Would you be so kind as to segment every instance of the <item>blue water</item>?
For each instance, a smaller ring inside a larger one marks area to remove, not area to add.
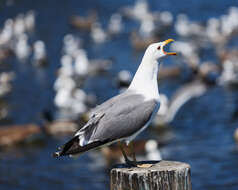
[[[238,120],[231,117],[237,106],[238,95],[237,91],[220,87],[213,87],[204,95],[190,101],[181,109],[175,119],[171,124],[171,129],[175,137],[166,145],[161,148],[162,155],[164,159],[183,161],[189,163],[192,169],[192,182],[193,190],[238,190],[238,164],[237,160],[238,154],[233,138],[233,132],[238,125]],[[75,14],[86,15],[89,9],[97,9],[101,21],[105,26],[110,16],[122,6],[135,3],[132,1],[91,0],[85,1],[71,0],[65,1],[42,1],[18,0],[12,6],[7,6],[5,1],[0,2],[0,27],[6,19],[15,17],[18,13],[33,10],[37,12],[36,21],[36,29],[31,39],[39,39],[45,41],[50,65],[45,69],[40,70],[34,67],[30,63],[20,64],[13,57],[10,62],[9,70],[13,70],[17,73],[14,82],[13,92],[8,99],[11,109],[11,123],[21,124],[38,121],[40,112],[45,109],[50,109],[53,113],[56,109],[53,103],[55,93],[53,87],[56,76],[56,72],[60,65],[60,61],[63,36],[68,33],[73,33],[83,37],[85,36],[70,27],[68,23],[69,17]],[[0,153],[0,188],[16,190],[27,189],[71,189],[100,190],[109,189],[109,170],[105,165],[105,161],[100,152],[87,152],[78,159],[67,158],[57,159],[52,158],[51,154],[57,146],[63,143],[66,139],[58,139],[45,139],[45,143],[40,146],[28,146],[8,149]],[[118,93],[113,76],[122,69],[127,69],[135,73],[143,53],[135,53],[129,43],[128,32],[137,25],[125,20],[126,29],[120,36],[99,46],[89,43],[86,39],[84,48],[87,50],[89,58],[103,58],[114,57],[115,61],[111,70],[111,76],[102,77],[95,77],[88,79],[85,87],[86,91],[96,94],[99,103]],[[238,0],[220,0],[214,1],[210,0],[159,0],[154,0],[149,2],[152,10],[170,10],[174,16],[180,13],[186,13],[191,20],[204,21],[209,18],[225,14],[230,6],[238,6]],[[160,84],[160,91],[170,95],[179,87],[180,83],[175,80]],[[165,64],[173,64],[174,59],[168,59]],[[209,53],[201,59],[211,59]],[[176,39],[176,35],[172,32],[169,37]]]

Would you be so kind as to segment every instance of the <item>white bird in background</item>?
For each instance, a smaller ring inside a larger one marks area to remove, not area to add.
[[[18,36],[22,35],[25,31],[25,25],[24,18],[24,14],[20,13],[22,14],[17,15],[17,16],[14,22],[14,35],[18,37]]]
[[[75,53],[76,55],[78,48],[79,50],[81,46],[81,42],[80,38],[77,37],[72,34],[68,34],[64,36],[63,41],[63,53],[69,55],[73,57],[75,57]]]
[[[206,35],[208,38],[212,43],[216,43],[218,40],[218,38],[219,40],[221,35],[220,28],[220,22],[218,18],[209,18],[207,22],[206,33]]]
[[[148,140],[145,145],[146,157],[147,160],[162,160],[162,158],[161,154],[159,150],[158,143],[154,140]]]
[[[181,36],[188,36],[189,34],[190,29],[189,28],[189,21],[186,15],[185,14],[181,14],[177,16],[177,19],[175,23],[175,29],[176,33],[180,35]]]
[[[86,51],[82,49],[81,49],[77,51],[75,60],[74,67],[75,72],[78,76],[83,77],[87,75],[89,71],[90,64],[88,59]]]
[[[14,23],[12,19],[7,19],[4,24],[2,31],[0,33],[0,46],[9,46],[11,45],[10,42],[13,36],[13,29]]]
[[[238,58],[234,63],[234,60],[231,60],[227,59],[227,61],[226,59],[222,65],[223,69],[222,70],[221,76],[218,79],[218,83],[221,85],[229,85],[229,84],[233,85],[238,84],[238,63],[237,65]]]
[[[138,21],[142,21],[145,18],[153,17],[151,13],[149,12],[149,8],[148,4],[146,0],[137,0],[135,4],[133,5],[135,6],[129,6],[124,8],[123,10],[123,14],[132,19],[134,19]]]
[[[219,82],[221,84],[236,86],[238,85],[238,50],[234,48],[235,49],[227,49],[229,50],[224,49],[220,52],[218,52],[218,56],[219,56],[222,68],[223,68],[222,73],[220,77]]]
[[[15,76],[15,73],[13,72],[1,72],[0,75],[0,98],[2,98],[8,94],[10,91],[11,93],[12,88],[12,84],[10,83],[14,80]]]
[[[38,66],[44,66],[42,65],[46,64],[47,58],[45,44],[43,41],[39,40],[35,42],[34,41],[33,48],[33,63]]]
[[[153,33],[155,29],[155,24],[153,20],[154,19],[147,18],[145,17],[141,22],[141,24],[139,30],[140,35],[144,38],[152,36]]]
[[[73,59],[70,55],[63,55],[61,58],[61,66],[59,70],[59,75],[67,76],[68,77],[72,77],[74,74]]]
[[[15,47],[15,51],[16,57],[17,57],[19,61],[24,62],[29,57],[31,52],[31,48],[29,44],[28,43],[28,39],[27,35],[23,33],[24,34],[21,34],[17,40]]]
[[[198,53],[198,47],[193,43],[188,42],[184,41],[176,41],[171,45],[171,49],[174,51],[176,51],[182,55],[182,58],[185,63],[192,68],[197,68],[199,64],[200,61]]]
[[[106,33],[102,28],[100,23],[99,22],[95,22],[92,26],[91,32],[90,34],[93,41],[93,42],[98,44],[103,43],[105,42],[107,38],[107,34]]]
[[[73,91],[73,100],[71,108],[73,113],[77,116],[80,114],[81,114],[85,113],[88,109],[86,105],[85,104],[87,100],[87,95],[83,90],[78,88]]]
[[[71,107],[72,103],[73,103],[71,97],[71,90],[61,89],[59,90],[58,90],[55,96],[54,101],[55,105],[60,108],[62,109],[66,109]]]
[[[205,27],[204,27],[200,24],[199,23],[190,21],[187,15],[183,14],[179,14],[175,23],[175,30],[177,34],[183,37],[192,37],[190,36],[197,37],[204,37],[205,33]]]
[[[133,15],[135,19],[142,20],[143,20],[143,18],[148,16],[150,15],[149,12],[149,8],[148,4],[146,0],[137,0],[135,5],[132,10]]]
[[[76,87],[76,83],[71,77],[63,75],[64,74],[60,74],[57,78],[54,84],[54,89],[57,91],[62,90],[71,91],[75,89]]]
[[[28,32],[32,32],[34,30],[35,26],[35,12],[32,10],[28,11],[25,15],[24,22],[26,31]]]
[[[71,68],[72,64],[69,69],[68,64],[70,60],[70,56],[66,56],[66,54],[62,59],[62,66],[58,76],[54,84],[54,88],[56,92],[54,102],[56,106],[62,109],[67,109],[68,111],[71,107],[73,103],[72,93],[76,88],[76,83],[72,77],[71,73],[73,70],[73,68]]]
[[[161,25],[168,26],[172,25],[173,21],[173,15],[168,11],[162,11],[159,15],[159,21],[163,24]]]
[[[178,50],[183,56],[188,57],[192,55],[198,50],[196,46],[192,43],[184,41],[178,41],[174,42],[172,45],[171,43],[171,48],[174,50]]]
[[[125,88],[123,87],[128,87],[132,80],[132,75],[130,71],[126,70],[121,70],[118,74],[117,76],[117,80],[118,86],[122,87]]]
[[[160,96],[160,108],[155,118],[152,122],[153,127],[154,126],[161,126],[166,125],[172,121],[174,121],[173,120],[177,113],[183,105],[193,98],[199,97],[205,93],[207,89],[207,86],[203,83],[199,81],[194,81],[192,82],[187,84],[183,86],[177,90],[176,91],[170,100],[168,99],[166,95],[162,94]]]
[[[237,21],[238,17],[238,8],[236,7],[231,7],[229,10],[227,15],[222,15],[220,21],[221,19],[221,31],[223,35],[227,36],[232,35],[232,32],[236,30],[238,30],[238,25]]]
[[[118,34],[123,30],[122,17],[119,13],[115,13],[111,15],[108,26],[108,31],[109,35],[116,35]]]
[[[64,116],[66,114],[71,117],[70,118],[74,119],[78,118],[79,115],[85,113],[88,109],[87,104],[86,106],[87,99],[87,95],[82,89],[78,88],[76,88],[76,84],[74,80],[70,78],[66,77],[59,77],[56,82],[55,84],[56,94],[54,101],[55,105],[59,108],[60,108],[59,113],[60,117]],[[62,82],[64,84],[58,84]]]
[[[91,33],[90,34],[93,41],[93,42],[98,44],[103,43],[105,42],[107,38],[107,34],[106,33],[102,28],[100,23],[99,22],[95,22],[92,27]]]

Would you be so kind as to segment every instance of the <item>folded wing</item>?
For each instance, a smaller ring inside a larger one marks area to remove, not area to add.
[[[78,131],[75,135],[76,136],[64,145],[62,151],[56,153],[56,156],[58,156],[81,153],[86,151],[103,145],[112,142],[126,138],[132,135],[138,131],[150,120],[151,116],[155,109],[158,104],[156,100],[145,101],[142,95],[131,93],[130,91],[126,91],[126,92],[111,99],[107,101],[101,105],[96,107],[92,112],[90,119],[85,126]]]

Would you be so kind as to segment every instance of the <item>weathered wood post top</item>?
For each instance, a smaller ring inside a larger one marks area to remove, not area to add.
[[[142,162],[148,164],[152,163],[153,165],[150,167],[143,168],[137,167],[128,167],[128,165],[124,164],[117,165],[116,168],[111,169],[111,190],[191,190],[191,186],[190,167],[188,164],[180,162],[168,161],[155,161],[151,162]]]

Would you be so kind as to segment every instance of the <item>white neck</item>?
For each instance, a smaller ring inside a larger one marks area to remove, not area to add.
[[[157,80],[158,76],[158,65],[157,61],[147,54],[145,54],[139,67],[128,89],[131,90],[136,91],[136,92],[144,95],[146,99],[159,99],[158,84]]]

